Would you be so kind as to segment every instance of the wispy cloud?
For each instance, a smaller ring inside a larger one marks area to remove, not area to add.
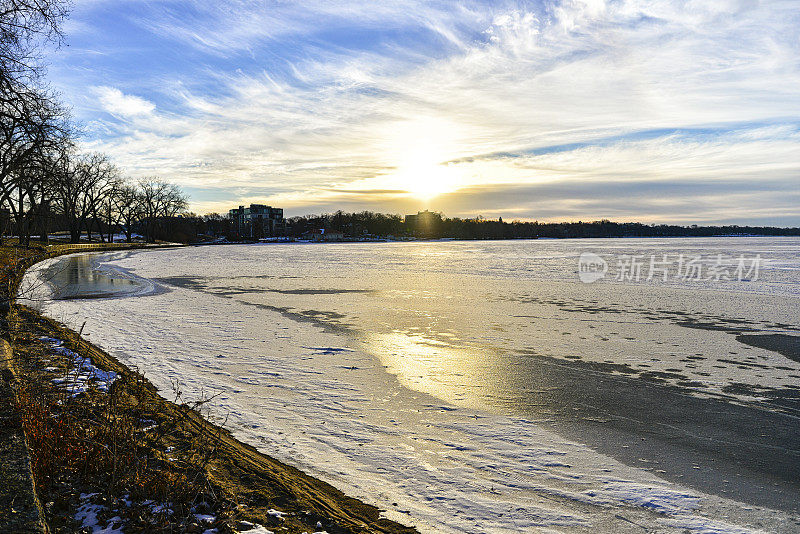
[[[729,214],[768,221],[771,213],[800,225],[800,208],[788,201],[800,180],[800,88],[800,17],[795,2],[588,1],[467,3],[397,2],[212,3],[206,0],[108,3],[96,0],[76,6],[76,47],[97,50],[96,56],[61,51],[55,58],[63,92],[90,127],[87,145],[107,151],[134,176],[158,173],[191,189],[196,210],[223,209],[232,203],[261,200],[278,204],[295,213],[340,207],[404,210],[428,205],[454,215],[489,214],[523,218],[594,218],[608,216],[673,220],[684,217],[680,202],[702,181],[708,203],[693,215],[697,221],[723,220]],[[111,19],[126,30],[118,40],[98,40],[97,34]],[[536,196],[544,184],[562,184],[570,198]],[[662,202],[669,183],[677,188],[673,210],[648,208]],[[606,184],[625,183],[606,196],[586,184]],[[406,192],[450,193],[424,201]],[[750,183],[747,195],[729,182]],[[87,99],[86,84],[97,86]]]

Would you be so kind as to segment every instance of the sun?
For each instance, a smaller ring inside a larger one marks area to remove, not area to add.
[[[443,194],[455,191],[459,184],[458,173],[455,168],[435,158],[426,155],[422,157],[416,157],[408,160],[398,168],[396,175],[398,182],[398,187],[407,191],[414,196],[423,200],[427,200]]]
[[[458,190],[460,183],[460,174],[455,165],[447,163],[458,153],[457,128],[452,124],[444,121],[427,119],[410,121],[397,127],[390,138],[389,153],[395,158],[395,169],[390,178],[393,186],[423,200],[428,200],[439,195]]]

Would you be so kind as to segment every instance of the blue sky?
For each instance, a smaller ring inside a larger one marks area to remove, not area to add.
[[[77,0],[66,27],[67,45],[50,53],[50,78],[84,128],[83,147],[108,152],[131,178],[156,175],[184,186],[196,212],[222,211],[242,203],[261,202],[284,207],[289,215],[345,209],[409,213],[426,207],[451,215],[533,220],[638,220],[647,222],[800,225],[800,12],[795,1],[629,1],[499,2],[341,1]]]

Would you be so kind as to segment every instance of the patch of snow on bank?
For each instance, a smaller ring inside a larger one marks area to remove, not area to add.
[[[90,358],[81,356],[73,351],[63,346],[63,340],[48,337],[39,338],[49,345],[51,349],[58,353],[71,358],[73,366],[64,376],[51,380],[55,384],[65,387],[72,397],[76,396],[87,391],[92,387],[107,393],[111,385],[119,376],[116,372],[102,370],[93,365]]]
[[[74,517],[76,521],[80,522],[83,528],[88,530],[93,534],[123,534],[122,523],[122,519],[118,516],[113,517],[104,522],[103,526],[97,515],[108,509],[107,507],[89,502],[85,502],[79,508]],[[86,501],[96,494],[81,494],[81,500]]]
[[[285,519],[287,513],[273,509],[270,508],[267,512],[269,516],[274,517],[281,520]]]

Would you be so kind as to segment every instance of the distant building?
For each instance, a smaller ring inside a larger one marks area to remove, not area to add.
[[[233,221],[235,229],[239,237],[257,239],[268,237],[283,236],[286,232],[286,222],[283,215],[283,209],[257,204],[252,204],[248,207],[240,206],[236,209],[229,210],[229,218]]]
[[[405,215],[405,226],[416,235],[423,237],[429,237],[434,235],[438,230],[442,222],[442,214],[426,210],[417,213],[416,215]]]
[[[405,220],[406,224],[415,227],[419,227],[430,226],[436,224],[441,223],[442,219],[442,215],[439,213],[426,210],[417,213],[416,215],[411,214],[405,216]]]

